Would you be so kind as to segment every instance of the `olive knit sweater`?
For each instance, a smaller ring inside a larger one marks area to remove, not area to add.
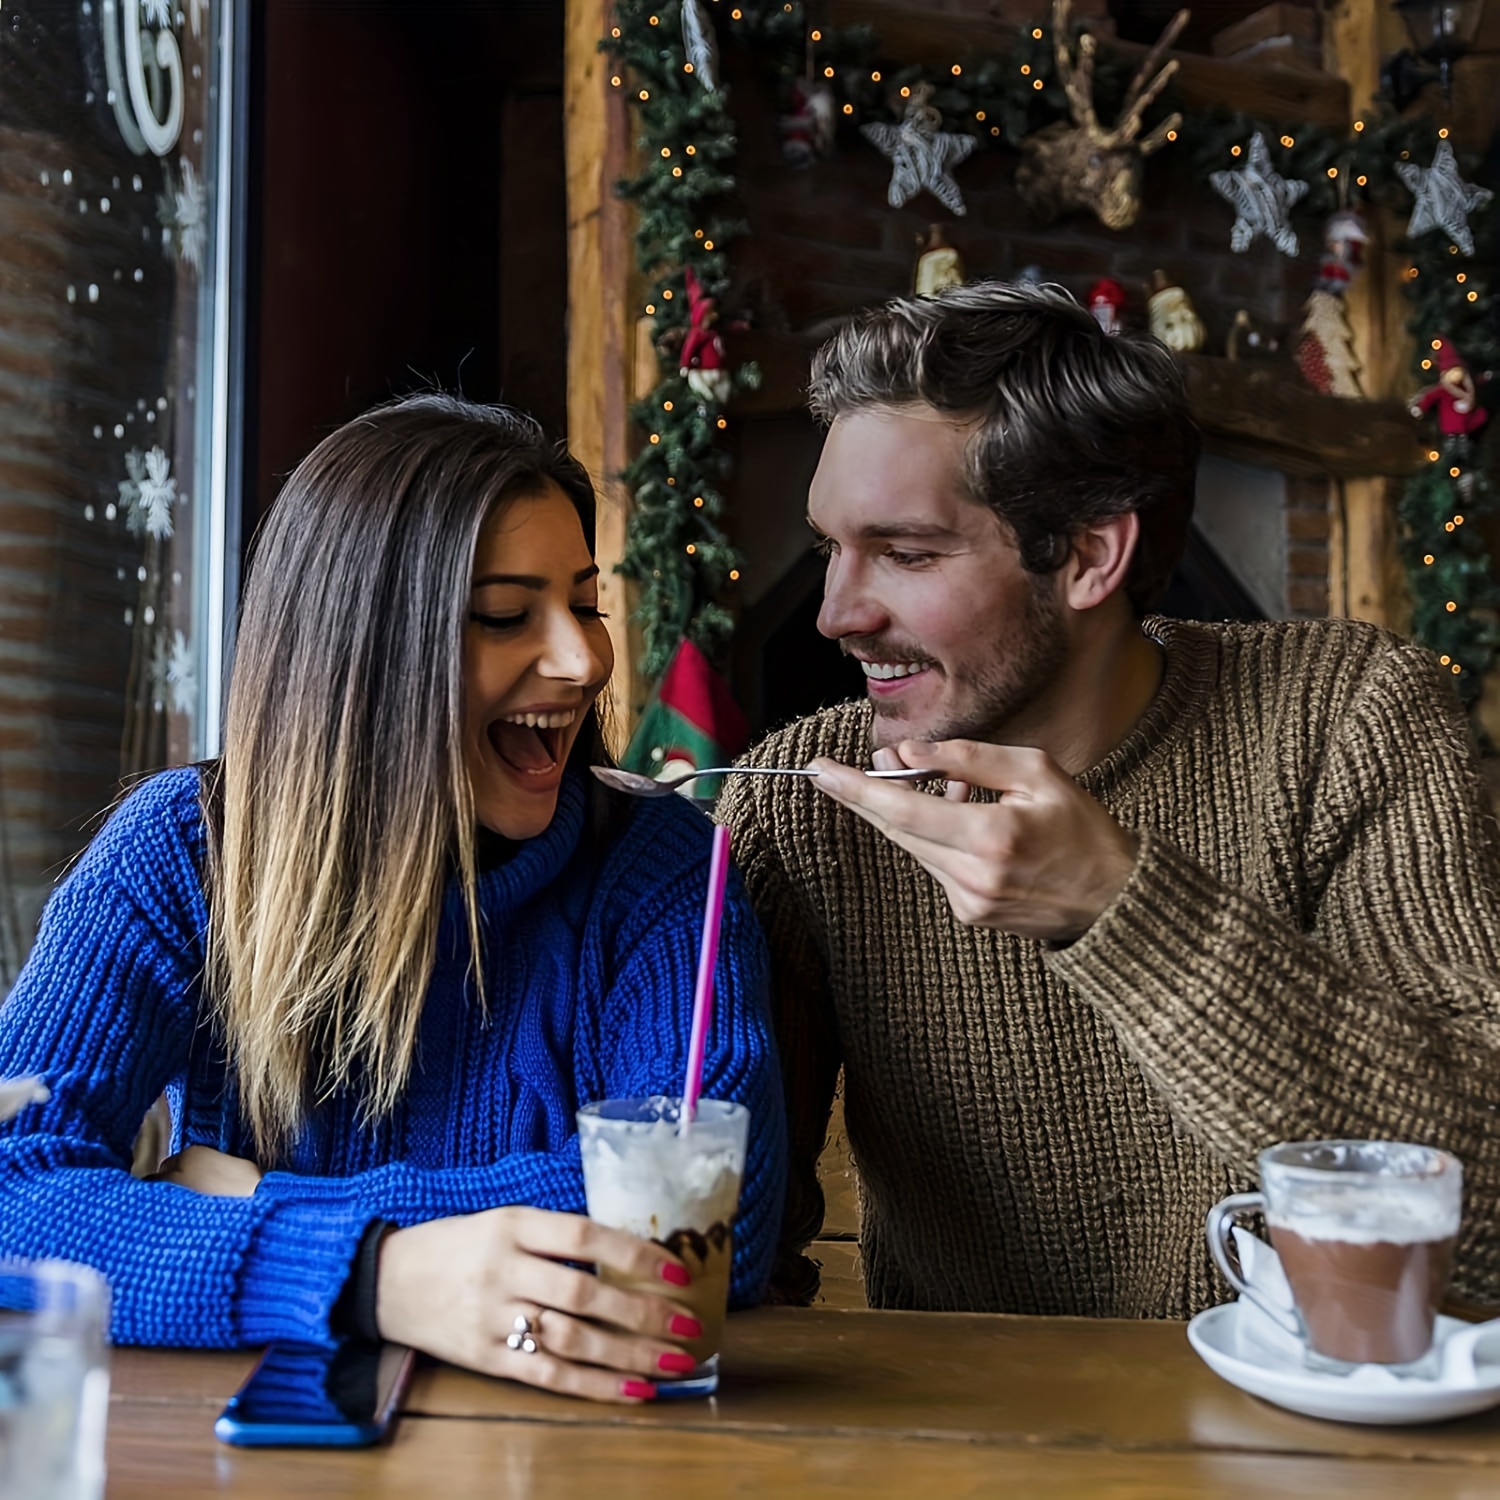
[[[1431,655],[1375,629],[1349,621],[1210,627],[1152,619],[1145,628],[1165,647],[1165,675],[1153,703],[1126,739],[1079,782],[1143,840],[1130,882],[1082,938],[1063,948],[959,924],[935,880],[854,813],[793,778],[736,778],[719,806],[773,952],[774,999],[791,1123],[791,1172],[784,1252],[800,1252],[822,1222],[815,1166],[841,1064],[848,1138],[859,1178],[866,1291],[876,1307],[1183,1318],[1222,1298],[1204,1244],[1204,1214],[1219,1196],[1254,1185],[1256,1152],[1282,1139],[1383,1136],[1443,1145],[1464,1161],[1467,1194],[1454,1291],[1481,1302],[1500,1296],[1500,1128],[1500,846],[1461,710]],[[796,723],[761,744],[751,761],[799,767],[818,754],[868,765],[869,706],[854,702]],[[777,1279],[789,1290],[798,1268],[784,1257]]]

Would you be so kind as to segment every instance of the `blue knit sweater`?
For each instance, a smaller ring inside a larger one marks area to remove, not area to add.
[[[201,875],[206,845],[197,771],[183,768],[149,779],[123,803],[49,901],[33,952],[0,1012],[0,1076],[44,1075],[52,1095],[0,1127],[0,1257],[57,1257],[97,1267],[113,1287],[112,1337],[123,1343],[211,1346],[329,1340],[328,1320],[367,1224],[379,1218],[403,1225],[515,1203],[578,1213],[586,1206],[573,1112],[589,1099],[681,1092],[711,830],[707,819],[678,797],[634,806],[627,827],[601,852],[584,837],[584,787],[568,775],[550,828],[479,879],[488,1004],[475,995],[460,894],[448,892],[412,1077],[397,1111],[371,1126],[351,1090],[318,1107],[283,1170],[268,1172],[251,1198],[220,1198],[129,1176],[132,1143],[150,1103],[166,1089],[173,1105],[174,1150],[194,1142],[252,1156],[201,986],[207,914]],[[740,1306],[762,1295],[779,1226],[784,1182],[784,1117],[766,1002],[765,944],[736,874],[732,876],[719,951],[715,1016],[705,1055],[704,1096],[743,1101],[753,1115],[730,1298]]]

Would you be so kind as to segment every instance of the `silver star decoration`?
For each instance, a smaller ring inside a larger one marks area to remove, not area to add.
[[[1472,256],[1474,247],[1467,216],[1473,211],[1484,208],[1494,196],[1491,190],[1466,183],[1460,178],[1452,147],[1447,140],[1440,140],[1431,167],[1424,169],[1410,162],[1396,163],[1396,171],[1416,199],[1407,231],[1408,237],[1415,238],[1434,228],[1441,228],[1464,256]]]
[[[1250,141],[1247,164],[1240,172],[1218,171],[1211,174],[1212,185],[1234,208],[1237,216],[1231,232],[1231,250],[1243,253],[1258,236],[1264,235],[1284,254],[1295,258],[1299,248],[1297,236],[1288,221],[1291,208],[1309,191],[1309,183],[1284,179],[1272,169],[1264,137],[1258,131]]]
[[[871,123],[860,126],[862,134],[893,162],[893,173],[888,192],[888,203],[898,209],[923,188],[930,192],[954,215],[964,215],[967,209],[950,171],[968,157],[978,144],[974,136],[942,132],[940,113],[927,102],[931,92],[930,84],[916,86],[901,125]]]
[[[162,228],[163,252],[170,255],[174,250],[182,262],[201,274],[207,240],[207,188],[189,160],[182,160],[179,180],[174,181],[170,163],[164,163],[164,190],[157,198],[157,216]]]

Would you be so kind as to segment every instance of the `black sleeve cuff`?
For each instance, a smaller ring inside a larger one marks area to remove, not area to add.
[[[381,1338],[376,1316],[379,1249],[384,1238],[395,1226],[387,1221],[376,1219],[364,1231],[347,1280],[330,1314],[330,1329],[335,1335],[377,1344]]]

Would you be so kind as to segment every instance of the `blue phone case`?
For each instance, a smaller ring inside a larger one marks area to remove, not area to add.
[[[226,1444],[245,1447],[296,1446],[354,1447],[374,1444],[384,1436],[404,1394],[414,1363],[414,1351],[393,1345],[373,1346],[347,1341],[333,1349],[279,1344],[268,1349],[215,1423],[215,1435]]]

